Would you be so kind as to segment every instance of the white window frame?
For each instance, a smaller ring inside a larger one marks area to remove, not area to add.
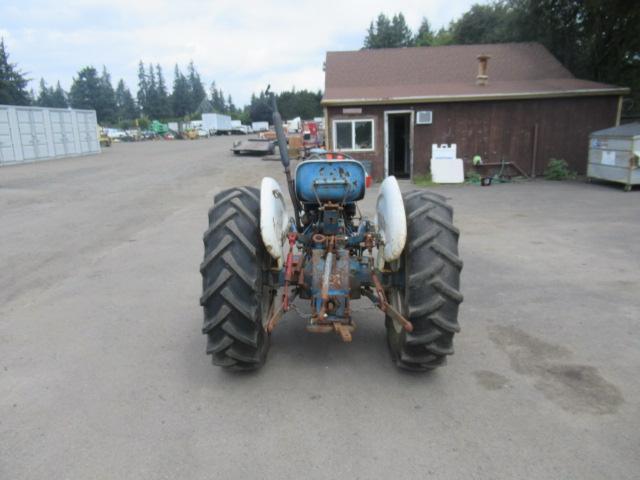
[[[334,151],[355,152],[371,152],[375,151],[375,119],[371,118],[350,118],[348,119],[334,119],[332,123],[332,137],[333,149]],[[371,123],[371,129],[372,137],[371,148],[361,149],[362,148],[357,148],[355,140],[355,122],[366,122]],[[352,149],[337,149],[337,123],[347,123],[352,124],[351,130],[352,132]]]

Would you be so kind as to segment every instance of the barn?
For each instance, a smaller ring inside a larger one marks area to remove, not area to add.
[[[550,158],[566,159],[572,169],[580,173],[587,171],[588,133],[619,124],[623,97],[629,89],[576,78],[539,43],[509,43],[327,52],[325,66],[325,93],[323,99],[327,146],[373,162],[373,174],[376,179],[389,175],[405,178],[429,172],[432,144],[456,144],[458,155],[468,168],[474,156],[479,155],[486,167],[505,164],[517,174],[535,175],[542,173]]]

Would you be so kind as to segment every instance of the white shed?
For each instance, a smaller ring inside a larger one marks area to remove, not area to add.
[[[92,110],[84,110],[62,109],[0,105],[0,166],[4,165],[29,162],[57,158],[100,153],[100,147],[97,134],[96,112]]]
[[[601,179],[625,184],[625,191],[629,191],[633,185],[640,185],[640,123],[631,123],[593,132],[590,136],[589,154],[587,174],[588,178]]]

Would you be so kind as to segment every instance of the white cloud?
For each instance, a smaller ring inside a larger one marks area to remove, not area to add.
[[[153,0],[73,0],[65,2],[65,15],[52,15],[50,3],[43,0],[33,0],[0,7],[0,35],[5,37],[12,58],[37,81],[42,76],[51,84],[58,80],[67,88],[76,72],[85,65],[107,66],[115,80],[123,78],[133,91],[136,86],[137,63],[140,59],[162,65],[168,84],[172,81],[174,63],[184,66],[193,59],[206,84],[213,80],[240,105],[247,102],[251,93],[264,88],[270,82],[275,90],[290,88],[322,89],[324,82],[322,67],[326,50],[360,49],[370,21],[381,12],[391,15],[402,11],[414,30],[424,15],[437,29],[470,8],[471,0],[399,0],[393,3],[381,0],[355,1],[326,0],[322,2],[305,0],[289,1],[217,0],[213,2],[190,0],[171,1]]]

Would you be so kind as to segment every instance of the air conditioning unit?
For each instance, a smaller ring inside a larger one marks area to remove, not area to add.
[[[432,111],[418,111],[417,113],[416,120],[416,124],[432,124]]]

